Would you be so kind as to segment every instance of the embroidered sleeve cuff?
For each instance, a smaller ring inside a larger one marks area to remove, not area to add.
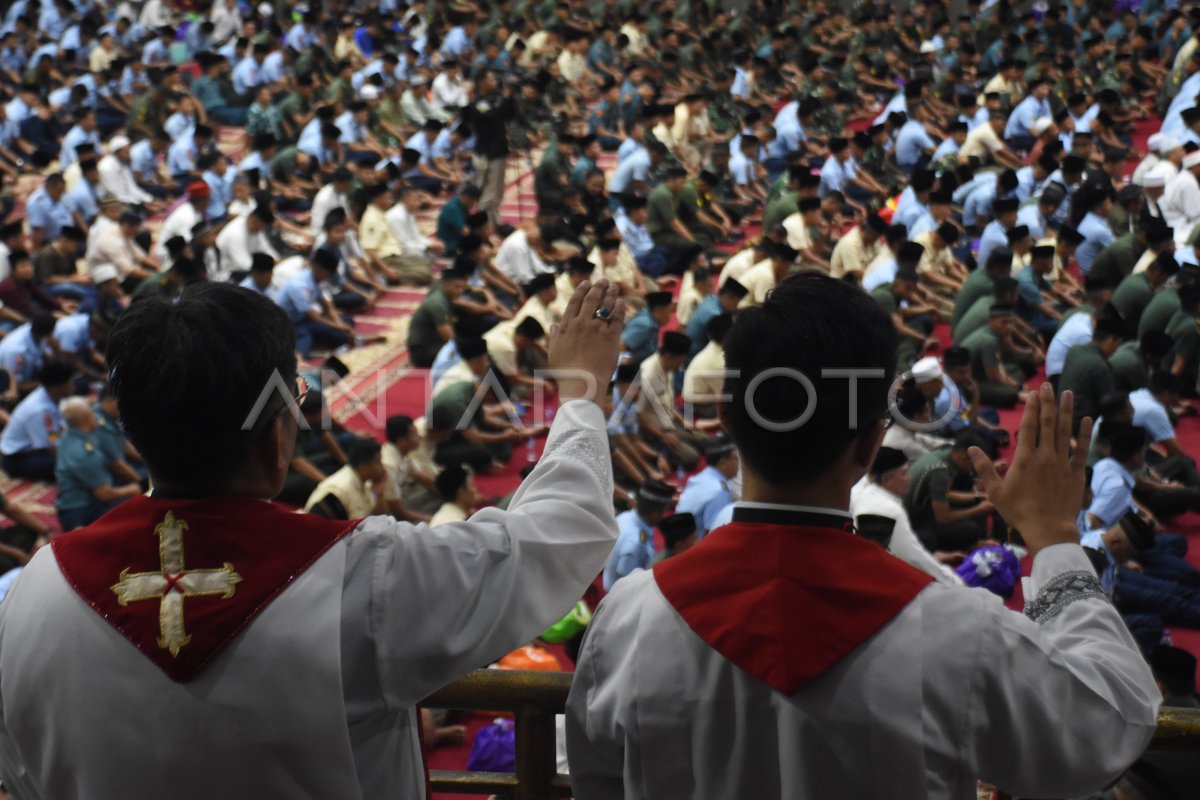
[[[569,458],[580,462],[588,467],[596,476],[601,486],[611,493],[612,479],[611,456],[609,452],[605,417],[599,405],[587,400],[572,400],[559,408],[552,426],[542,458]]]
[[[1039,551],[1033,560],[1031,575],[1024,579],[1023,586],[1025,598],[1034,598],[1051,581],[1059,575],[1070,572],[1084,572],[1095,573],[1090,561],[1080,546],[1073,543],[1051,545]]]
[[[1035,559],[1034,574],[1025,580],[1026,597],[1033,597],[1025,604],[1024,614],[1035,622],[1043,623],[1055,616],[1072,603],[1088,600],[1097,600],[1107,603],[1112,602],[1103,588],[1095,571],[1079,546],[1069,545],[1055,545],[1042,551]],[[1039,586],[1035,594],[1028,591],[1035,586]]]

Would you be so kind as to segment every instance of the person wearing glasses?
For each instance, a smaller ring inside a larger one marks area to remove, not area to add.
[[[16,797],[68,797],[84,786],[97,797],[151,797],[170,784],[175,798],[348,797],[420,797],[425,789],[416,704],[439,687],[535,638],[572,607],[603,566],[616,538],[612,476],[601,396],[617,363],[624,310],[616,289],[603,280],[580,284],[548,349],[561,400],[543,455],[506,510],[486,509],[435,529],[380,516],[345,521],[294,513],[271,502],[284,485],[297,430],[303,384],[297,383],[294,335],[286,314],[262,295],[227,284],[208,283],[187,288],[176,303],[153,297],[135,304],[113,327],[107,353],[122,425],[148,467],[154,493],[128,500],[95,522],[39,550],[0,607],[0,781]]]

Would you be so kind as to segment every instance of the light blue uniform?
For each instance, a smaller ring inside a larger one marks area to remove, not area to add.
[[[992,220],[985,228],[980,238],[979,250],[977,256],[977,264],[980,269],[985,268],[988,258],[993,250],[999,247],[1007,247],[1007,230],[998,220]]]
[[[11,373],[18,382],[31,381],[44,362],[43,347],[33,339],[31,323],[24,323],[0,340],[0,367]]]
[[[1113,241],[1115,237],[1106,221],[1092,212],[1088,212],[1081,221],[1078,227],[1078,231],[1084,240],[1077,248],[1075,257],[1081,271],[1086,275],[1090,270],[1092,263],[1098,254]]]
[[[1133,410],[1133,424],[1146,430],[1152,442],[1156,443],[1175,438],[1175,432],[1165,408],[1153,395],[1149,389],[1143,388],[1129,393],[1129,400]]]
[[[71,212],[65,203],[65,193],[56,201],[52,199],[43,186],[34,191],[30,196],[26,204],[26,216],[30,229],[41,228],[43,232],[43,242],[50,243],[61,236],[62,229],[73,224]]]
[[[59,412],[57,404],[50,396],[44,387],[39,386],[17,405],[11,415],[9,423],[0,434],[0,454],[11,455],[31,451],[48,449],[55,446],[65,428],[65,424]]]
[[[293,277],[283,286],[276,301],[293,323],[299,322],[304,319],[308,311],[313,310],[320,312],[322,309],[320,304],[321,292],[310,270],[306,269]]]
[[[1125,513],[1134,508],[1133,497],[1134,477],[1118,462],[1112,458],[1104,458],[1094,466],[1091,486],[1094,498],[1086,512],[1099,519],[1105,529],[1115,525]]]
[[[81,314],[72,315],[58,320],[54,329],[54,336],[63,352],[75,354],[95,346],[89,331],[89,314]]]
[[[637,569],[650,569],[656,552],[653,527],[642,520],[635,510],[629,510],[616,517],[619,533],[615,546],[605,566],[603,574],[603,585],[606,591],[611,591],[612,587],[619,579],[628,575]]]
[[[727,479],[714,466],[709,466],[687,480],[676,507],[676,513],[691,513],[695,517],[697,533],[701,538],[713,529],[713,523],[717,516],[732,500],[732,493]]]
[[[430,369],[430,386],[436,386],[443,374],[462,360],[457,348],[456,341],[452,337],[440,349]]]

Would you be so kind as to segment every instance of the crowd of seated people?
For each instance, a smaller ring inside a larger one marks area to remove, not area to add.
[[[281,500],[310,513],[349,519],[377,513],[431,525],[465,518],[485,504],[475,477],[509,474],[547,428],[535,410],[554,399],[548,344],[575,287],[602,278],[619,287],[627,309],[622,358],[605,401],[621,536],[600,581],[605,586],[686,548],[726,521],[741,491],[737,451],[720,432],[725,336],[793,273],[818,270],[862,288],[892,317],[900,338],[895,418],[876,463],[854,492],[854,514],[893,519],[889,550],[943,582],[961,582],[953,568],[979,546],[1022,541],[979,491],[967,449],[997,454],[1011,443],[1001,413],[1025,403],[1033,377],[1075,394],[1076,419],[1099,418],[1089,499],[1080,514],[1079,535],[1149,658],[1169,627],[1200,627],[1200,585],[1173,520],[1200,507],[1200,473],[1175,430],[1200,388],[1200,6],[1048,2],[1024,11],[1007,2],[893,4],[747,1],[735,9],[702,0],[319,3],[306,7],[213,0],[15,0],[0,21],[0,463],[8,479],[57,483],[56,524],[47,526],[14,501],[3,507],[21,533],[0,538],[0,555],[18,567],[38,541],[87,525],[148,484],[106,390],[105,336],[129,304],[177,297],[199,281],[229,281],[272,299],[292,323],[306,388],[298,397],[304,425]],[[398,288],[421,296],[401,328],[409,365],[427,372],[423,413],[385,415],[377,431],[348,430],[330,421],[330,390],[347,372],[337,357],[374,341],[358,322]]]

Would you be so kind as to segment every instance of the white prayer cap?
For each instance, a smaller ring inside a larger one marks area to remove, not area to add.
[[[943,378],[943,371],[940,363],[936,357],[929,356],[919,360],[912,366],[912,376],[917,383],[926,383]]]
[[[1200,149],[1185,156],[1182,163],[1185,169],[1189,169],[1200,165]]]
[[[1141,185],[1145,188],[1160,188],[1165,187],[1166,181],[1165,175],[1161,174],[1155,174],[1153,171],[1141,177]]]
[[[273,6],[268,2],[262,2],[257,6],[257,10],[260,16],[265,17],[270,17],[274,12]]]
[[[1053,119],[1050,117],[1041,117],[1035,120],[1033,128],[1035,133],[1039,135],[1043,133],[1050,128],[1053,123]]]
[[[930,40],[925,40],[920,46],[920,53],[923,54],[936,53],[938,49],[935,43]]]
[[[1166,154],[1180,147],[1181,143],[1173,137],[1167,136],[1163,136],[1158,144],[1158,152],[1161,154]]]
[[[360,90],[360,98],[365,101],[377,100],[379,96],[379,88],[372,84],[365,84]]]
[[[1149,152],[1158,152],[1161,148],[1161,142],[1166,138],[1164,134],[1160,133],[1156,133],[1149,136],[1147,140],[1147,147]]]
[[[99,284],[109,280],[117,279],[119,273],[117,267],[112,264],[101,264],[91,269],[91,275],[94,283]]]
[[[117,135],[110,140],[108,148],[108,153],[115,153],[126,147],[130,146],[131,142],[125,135]]]

